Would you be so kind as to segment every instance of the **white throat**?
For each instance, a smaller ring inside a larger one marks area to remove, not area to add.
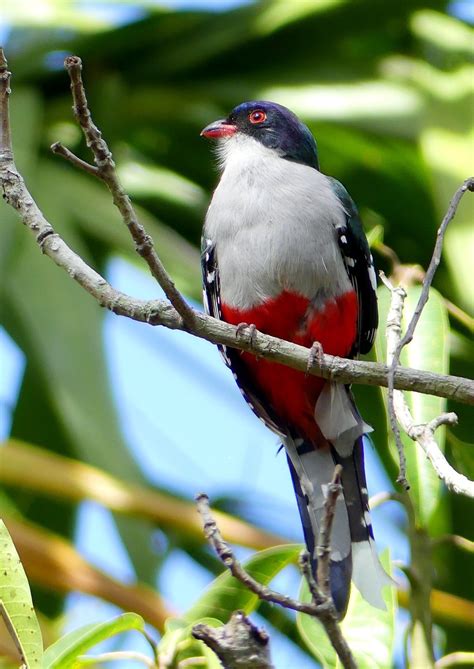
[[[221,295],[223,302],[236,308],[247,309],[279,294],[284,290],[298,293],[312,299],[322,291],[327,298],[348,291],[350,286],[337,243],[335,226],[343,223],[345,215],[341,204],[332,189],[328,178],[314,168],[284,159],[277,151],[266,147],[251,137],[238,133],[233,136],[219,141],[217,152],[220,166],[223,172],[207,214],[204,231],[205,237],[215,243],[220,273]]]
[[[281,159],[277,151],[266,147],[260,142],[249,136],[238,132],[234,135],[229,137],[223,138],[217,142],[216,152],[219,169],[223,171],[228,167],[238,171],[243,168],[248,169],[249,165],[253,163],[257,163],[263,160],[267,161],[270,160]]]

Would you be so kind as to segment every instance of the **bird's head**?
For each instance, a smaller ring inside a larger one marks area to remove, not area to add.
[[[319,170],[316,142],[307,126],[300,121],[296,115],[284,106],[268,101],[249,101],[241,104],[234,108],[227,118],[215,121],[204,128],[200,135],[205,137],[227,142],[235,138],[249,137],[259,142],[267,148],[273,150],[281,157],[291,161],[298,162]]]

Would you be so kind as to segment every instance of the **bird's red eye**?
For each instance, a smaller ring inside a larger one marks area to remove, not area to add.
[[[267,116],[264,110],[253,110],[249,115],[249,119],[252,124],[256,124],[261,123],[266,120]]]

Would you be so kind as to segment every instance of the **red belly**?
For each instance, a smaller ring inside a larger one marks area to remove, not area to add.
[[[343,357],[349,354],[356,339],[358,306],[355,291],[350,291],[326,303],[322,309],[312,309],[308,299],[300,295],[285,291],[277,297],[257,307],[247,310],[238,310],[222,304],[222,316],[225,321],[236,325],[243,322],[255,325],[257,329],[265,333],[308,347],[316,340],[320,343],[325,353]],[[318,396],[324,384],[324,380],[314,376],[308,376],[303,373],[280,364],[260,359],[249,353],[241,353],[242,359],[249,370],[260,397],[265,399],[279,416],[302,436],[316,443],[319,433],[314,417],[314,407]]]

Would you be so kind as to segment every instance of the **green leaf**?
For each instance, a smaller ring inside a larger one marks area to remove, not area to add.
[[[41,631],[34,610],[28,581],[19,557],[12,540],[4,523],[0,519],[0,614],[21,654],[22,661],[28,669],[42,668],[43,647]]]
[[[233,611],[242,610],[248,614],[255,609],[259,601],[258,597],[233,577],[228,570],[215,579],[195,604],[184,616],[184,620],[195,623],[204,617],[213,617],[225,623]],[[296,561],[303,546],[297,544],[289,544],[266,549],[253,555],[244,565],[247,572],[262,584],[266,585],[287,565]]]
[[[401,363],[406,366],[443,374],[449,373],[449,323],[443,299],[435,289],[431,289],[429,300],[424,309],[416,329],[413,341],[402,352]],[[404,445],[407,464],[407,475],[410,486],[410,493],[420,522],[424,525],[428,525],[432,519],[438,505],[441,488],[441,483],[436,473],[420,447],[402,432],[402,441]],[[446,399],[422,394],[404,393],[415,423],[425,423],[446,410]],[[379,292],[380,327],[376,341],[377,359],[386,362],[386,344],[385,327],[390,297],[386,288],[382,287]],[[421,286],[409,288],[405,304],[402,327],[405,330],[414,311],[421,291]],[[436,439],[440,448],[444,452],[445,430],[443,426],[436,433]],[[393,435],[389,434],[389,441],[392,457],[398,463],[398,455],[396,451]]]
[[[84,626],[67,634],[54,643],[45,651],[43,663],[44,669],[66,669],[73,666],[78,656],[85,653],[99,643],[125,631],[135,630],[145,633],[145,624],[142,617],[133,613],[126,613],[108,621]]]
[[[456,467],[459,471],[470,479],[474,479],[474,444],[466,442],[456,437],[452,432],[448,432],[448,442],[451,449],[452,455],[455,461]]]
[[[359,666],[364,669],[385,669],[392,666],[392,661],[396,608],[396,589],[388,586],[384,590],[384,599],[387,609],[385,612],[375,608],[364,600],[353,584],[347,614],[341,624],[341,630],[351,649]],[[315,619],[307,615],[299,613],[297,617],[297,625],[304,641],[308,647],[325,669],[340,669],[341,665],[322,625]],[[304,601],[311,601],[306,582],[303,580],[299,598]],[[389,552],[385,551],[380,557],[385,570],[390,574],[390,559]]]
[[[202,642],[195,639],[192,635],[192,630],[195,624],[204,624],[213,627],[220,627],[223,623],[219,620],[214,618],[206,617],[190,623],[183,618],[172,618],[167,620],[165,624],[165,632],[159,644],[158,649],[160,657],[166,658],[169,665],[173,662],[172,666],[177,666],[184,660],[190,661],[190,658],[199,657],[203,657],[207,660],[206,669],[221,669],[221,665],[215,654]]]

